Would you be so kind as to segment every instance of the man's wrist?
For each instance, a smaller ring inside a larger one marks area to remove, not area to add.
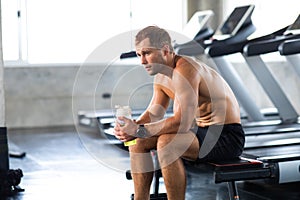
[[[149,137],[149,134],[147,130],[143,124],[140,124],[136,132],[135,137],[140,138],[145,138]]]

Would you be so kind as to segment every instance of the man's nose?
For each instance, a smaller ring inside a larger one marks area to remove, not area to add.
[[[141,64],[147,64],[147,61],[145,56],[143,55],[141,55],[140,58]]]

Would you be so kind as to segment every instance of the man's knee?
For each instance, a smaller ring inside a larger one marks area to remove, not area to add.
[[[170,144],[171,141],[172,143],[173,137],[171,134],[162,134],[164,135],[160,135],[158,138],[157,145],[157,149],[159,150],[164,148]]]
[[[142,143],[138,141],[139,139],[137,138],[137,141],[135,145],[133,145],[129,146],[129,152],[138,153],[142,153],[149,152],[149,150],[146,150],[145,145],[142,145]]]
[[[149,152],[154,149],[156,148],[157,140],[157,138],[155,137],[152,137],[144,139],[142,138],[136,138],[136,144],[134,145],[129,146],[129,151],[135,153],[145,153]]]
[[[179,156],[176,149],[179,147],[175,144],[174,140],[174,136],[169,134],[165,134],[160,136],[159,137],[157,143],[157,151],[158,157],[161,167],[163,167],[167,166],[175,161],[181,157],[180,154]]]
[[[166,165],[170,164],[180,158],[182,158],[194,160],[196,159],[199,153],[199,144],[195,136],[196,135],[190,134],[181,135],[171,134],[163,134],[165,135],[161,135],[158,139],[157,148],[159,160],[161,164]]]

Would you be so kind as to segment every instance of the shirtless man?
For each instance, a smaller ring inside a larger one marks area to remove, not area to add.
[[[136,139],[137,143],[129,147],[131,163],[131,169],[134,185],[134,200],[149,200],[151,182],[153,178],[153,164],[149,151],[156,149],[169,200],[185,200],[186,176],[182,159],[197,160],[213,160],[230,159],[238,156],[242,153],[245,139],[243,130],[240,121],[240,112],[238,103],[231,89],[219,74],[211,68],[188,57],[175,55],[168,32],[156,26],[149,26],[140,31],[136,36],[135,43],[137,55],[148,74],[154,77],[153,96],[147,110],[135,121],[122,117],[118,119],[125,121],[125,126],[120,126],[117,122],[114,130],[115,136],[122,142]],[[164,115],[169,105],[171,99],[173,102],[173,115],[167,119]],[[195,122],[197,126],[196,133],[191,131]]]

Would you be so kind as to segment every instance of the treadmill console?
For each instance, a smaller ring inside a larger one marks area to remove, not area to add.
[[[300,34],[300,16],[299,14],[296,20],[295,20],[293,24],[288,27],[288,29],[284,32],[285,36],[287,34],[292,34],[297,35],[295,34]]]
[[[214,14],[213,11],[209,10],[204,10],[206,11],[197,11],[191,18],[186,25],[183,30],[183,34],[192,39],[194,39],[200,31],[205,30],[203,29],[207,28],[209,22],[211,18]]]
[[[248,5],[246,6],[236,7],[230,15],[218,29],[216,33],[213,37],[213,39],[218,39],[216,40],[222,39],[226,39],[226,38],[234,36],[240,29],[243,25],[250,23],[251,23],[251,16],[254,9],[254,5]]]

